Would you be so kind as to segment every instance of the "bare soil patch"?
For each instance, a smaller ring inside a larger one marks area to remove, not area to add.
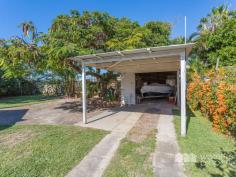
[[[139,119],[134,126],[130,131],[127,136],[127,138],[131,141],[138,143],[142,142],[143,141],[155,130],[156,130],[159,114],[158,115],[159,110],[155,108],[150,108],[144,113],[143,114]]]
[[[27,140],[31,139],[34,135],[32,131],[30,130],[23,130],[25,131],[21,131],[8,134],[0,134],[0,146],[5,146],[9,148],[11,148]]]

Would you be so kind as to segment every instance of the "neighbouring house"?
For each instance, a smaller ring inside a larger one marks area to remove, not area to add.
[[[155,47],[138,49],[119,51],[86,55],[72,58],[72,60],[77,61],[82,63],[82,78],[83,112],[83,122],[87,124],[86,109],[86,66],[90,66],[102,69],[104,69],[121,73],[121,104],[126,105],[137,104],[140,99],[147,97],[158,97],[174,95],[176,97],[177,105],[181,111],[181,135],[186,136],[186,63],[189,54],[192,48],[193,44],[180,44],[178,45],[174,45]]]

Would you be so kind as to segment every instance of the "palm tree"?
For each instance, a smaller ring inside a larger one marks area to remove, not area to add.
[[[207,15],[207,17],[202,18],[200,21],[200,25],[198,26],[198,30],[202,32],[208,31],[213,32],[218,28],[216,27],[218,27],[223,24],[224,20],[231,16],[232,15],[229,10],[227,6],[223,5],[222,5],[217,8],[212,8],[211,13]]]
[[[32,21],[27,21],[22,23],[21,23],[19,27],[23,28],[22,29],[22,31],[25,37],[26,36],[31,37],[33,41],[35,39],[37,31],[35,26]]]

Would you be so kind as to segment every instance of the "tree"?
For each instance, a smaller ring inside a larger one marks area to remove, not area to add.
[[[57,16],[50,28],[43,41],[47,52],[50,66],[56,70],[62,68],[69,66],[77,72],[81,74],[81,66],[77,63],[67,59],[79,55],[102,52],[135,48],[148,47],[167,44],[169,42],[170,26],[168,23],[158,22],[150,22],[141,27],[138,23],[125,18],[118,19],[106,13],[94,12],[89,12],[85,11],[82,15],[77,11],[73,10],[69,15],[63,15]],[[89,70],[88,74],[99,78],[99,75],[95,71]]]
[[[81,66],[80,64],[69,59],[80,55],[126,49],[156,46],[168,44],[170,32],[170,26],[168,23],[160,22],[150,22],[142,26],[137,23],[125,18],[118,19],[106,13],[95,12],[91,12],[86,11],[81,14],[78,11],[74,10],[68,15],[66,14],[57,16],[51,26],[48,33],[43,36],[43,45],[42,47],[47,56],[49,69],[61,73],[65,73],[71,77],[75,77],[75,74],[81,74]],[[104,79],[98,71],[89,66],[86,74],[97,78],[98,81]]]
[[[43,59],[43,57],[40,52],[40,48],[34,43],[28,43],[23,39],[19,37],[13,37],[12,39],[8,40],[2,40],[0,46],[0,66],[1,68],[4,72],[4,76],[7,77],[11,78],[16,77],[23,77],[30,74],[31,73],[36,71],[40,71],[39,72],[44,70],[45,62]]]
[[[220,66],[232,66],[236,64],[236,46],[235,42],[236,38],[236,12],[228,10],[227,6],[221,6],[217,8],[213,8],[211,13],[207,15],[207,17],[201,19],[200,24],[198,28],[199,30],[198,34],[200,35],[196,39],[196,44],[193,52],[202,62],[206,67],[211,68],[216,66],[217,60],[219,61]]]
[[[80,64],[69,59],[69,58],[85,54],[94,53],[98,51],[106,51],[105,42],[109,35],[112,33],[110,29],[112,29],[112,21],[114,21],[114,18],[105,13],[92,12],[94,13],[85,12],[81,16],[78,11],[72,11],[70,15],[60,15],[54,20],[52,25],[48,32],[45,36],[43,40],[44,45],[48,58],[48,66],[53,70],[57,72],[64,71],[70,69],[70,68],[79,73],[81,73],[81,68]],[[86,74],[94,76],[98,78],[101,76],[91,69]]]
[[[81,74],[81,64],[70,59],[80,55],[119,50],[166,45],[170,42],[169,38],[171,27],[169,23],[156,21],[157,22],[149,22],[142,26],[138,23],[127,18],[123,18],[119,19],[109,15],[108,13],[92,12],[84,11],[81,15],[77,10],[73,10],[68,14],[64,14],[57,16],[54,20],[47,33],[43,34],[37,32],[36,28],[32,22],[23,22],[20,26],[22,29],[24,35],[21,37],[15,37],[9,40],[3,40],[0,45],[0,62],[5,74],[12,77],[16,76],[20,76],[24,77],[34,71],[44,72],[51,71],[59,75],[64,78],[65,82],[72,83],[75,79],[77,74]],[[93,67],[88,67],[87,71],[87,75],[94,77],[99,81],[105,80],[107,76],[113,78],[112,74],[108,74],[106,77]]]
[[[224,25],[216,30],[215,33],[209,34],[209,35],[205,37],[206,43],[208,50],[207,56],[208,60],[207,59],[208,64],[214,67],[216,64],[218,58],[219,62],[219,66],[235,66],[236,64],[236,42],[235,44],[236,38],[236,18],[225,19]]]
[[[188,38],[187,36],[186,42],[189,43],[193,43],[197,41],[199,37],[199,33],[197,32],[192,33]],[[183,36],[179,36],[171,40],[170,41],[171,44],[184,44],[185,42],[185,37]]]
[[[147,23],[143,26],[140,26],[137,22],[133,22],[126,18],[123,18],[118,21],[114,27],[114,35],[111,39],[107,41],[107,45],[109,50],[121,50],[137,48],[152,47],[156,46],[167,45],[169,42],[169,37],[171,29],[171,27],[169,23],[163,22],[154,22],[152,21]]]
[[[36,38],[37,32],[36,28],[32,21],[26,21],[22,23],[18,26],[22,28],[22,33],[23,31],[24,36],[26,36],[32,39],[33,40]]]
[[[211,13],[206,16],[208,17],[205,17],[200,20],[200,25],[199,23],[198,29],[202,32],[208,31],[213,32],[224,23],[224,21],[232,15],[232,14],[229,10],[227,6],[223,5],[220,6],[216,8],[212,8]]]

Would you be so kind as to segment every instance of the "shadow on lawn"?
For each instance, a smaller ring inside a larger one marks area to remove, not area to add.
[[[17,122],[22,121],[22,119],[28,110],[29,109],[21,109],[17,110],[0,110],[0,130],[2,130],[6,128],[8,128],[13,125]]]
[[[236,148],[234,150],[230,151],[226,151],[221,148],[221,154],[217,157],[215,157],[211,159],[214,163],[215,168],[216,168],[221,172],[217,173],[209,173],[210,176],[215,177],[235,177],[236,175]],[[197,168],[202,170],[207,168],[206,166],[206,162],[202,161],[195,163],[195,165]],[[236,145],[234,146],[236,147]]]
[[[188,134],[188,131],[191,119],[196,117],[196,116],[189,106],[187,104],[186,107],[187,115],[186,130]],[[175,116],[179,116],[179,118],[181,118],[180,115],[180,111],[173,111],[173,113]]]

